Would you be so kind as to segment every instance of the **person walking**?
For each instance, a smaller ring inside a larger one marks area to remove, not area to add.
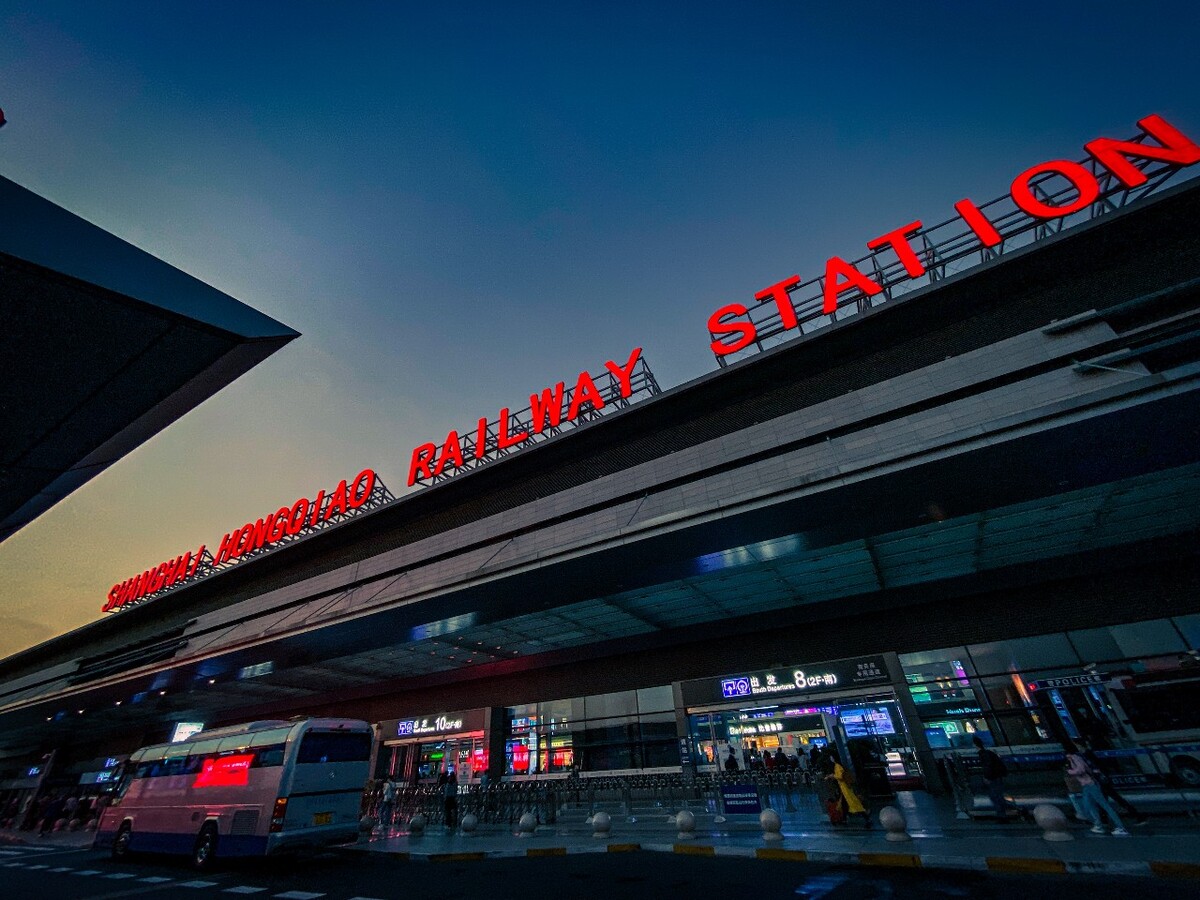
[[[1133,817],[1137,826],[1147,825],[1148,820],[1147,816],[1141,813],[1115,788],[1109,775],[1101,765],[1093,747],[1087,747],[1081,751],[1081,755],[1091,768],[1103,795],[1116,804],[1127,814]]]
[[[379,824],[385,833],[390,829],[393,819],[396,795],[396,786],[390,778],[385,780],[382,787],[379,817]]]
[[[1005,778],[1008,773],[1007,767],[996,752],[986,747],[981,738],[977,734],[972,740],[978,750],[985,786],[997,818],[1003,820],[1007,819],[1010,808],[1016,811],[1016,807],[1008,801],[1005,792]]]
[[[443,793],[446,829],[451,830],[457,827],[457,814],[458,780],[452,768],[447,774],[442,788]]]
[[[1090,766],[1077,745],[1069,739],[1065,739],[1063,745],[1066,752],[1066,773],[1067,777],[1076,779],[1080,787],[1084,815],[1094,823],[1091,831],[1096,834],[1105,834],[1106,830],[1103,824],[1102,812],[1107,815],[1113,826],[1111,834],[1118,837],[1130,836],[1120,817],[1100,788],[1095,770]]]
[[[870,828],[870,816],[864,804],[854,787],[852,774],[843,766],[837,753],[831,753],[828,758],[832,763],[833,771],[825,777],[837,783],[841,796],[842,806],[847,815],[862,815],[864,828]]]

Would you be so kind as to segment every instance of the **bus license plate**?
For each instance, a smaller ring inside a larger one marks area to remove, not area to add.
[[[322,812],[314,814],[313,821],[314,826],[328,825],[332,823],[333,817],[333,812]]]

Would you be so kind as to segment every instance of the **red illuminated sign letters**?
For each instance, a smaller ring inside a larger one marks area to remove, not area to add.
[[[598,411],[606,407],[606,400],[592,375],[585,371],[579,374],[570,392],[563,381],[530,396],[529,421],[522,426],[507,407],[500,410],[493,436],[492,425],[486,417],[479,419],[472,434],[465,440],[457,430],[451,430],[441,444],[425,443],[412,450],[408,479],[408,486],[438,478],[452,470],[464,468],[467,464],[466,452],[475,460],[482,460],[492,454],[507,450],[530,441],[549,427],[557,428],[561,423],[576,421],[587,408]],[[641,358],[642,348],[635,348],[624,364],[610,360],[605,363],[606,377],[616,381],[618,398],[627,400],[632,394],[634,373]]]
[[[1027,168],[1013,180],[1009,194],[1019,210],[1037,219],[1050,220],[1081,211],[1097,200],[1102,189],[1095,175],[1080,163],[1067,160],[1052,160]],[[1084,148],[1089,156],[1129,189],[1146,183],[1147,177],[1130,159],[1151,160],[1184,167],[1200,162],[1200,148],[1160,116],[1152,115],[1137,122],[1143,131],[1159,145],[1102,138],[1085,143]],[[707,325],[713,337],[710,347],[719,358],[743,350],[758,339],[757,324],[745,318],[749,310],[741,303],[731,303],[712,312]],[[836,256],[827,260],[824,274],[822,312],[827,315],[837,311],[840,296],[847,291],[872,297],[882,292],[883,287],[852,264]],[[868,249],[875,251],[889,249],[894,252],[910,279],[921,276],[927,271],[911,241],[922,230],[919,219],[867,242]],[[798,328],[799,322],[788,291],[802,282],[797,274],[755,294],[756,301],[774,301],[784,330]],[[974,202],[966,198],[955,204],[955,210],[983,246],[991,248],[1003,242],[1000,233]],[[1049,173],[1065,179],[1073,186],[1075,198],[1055,205],[1033,191],[1032,182]]]
[[[220,543],[215,555],[206,552],[206,545],[202,545],[194,554],[189,552],[159,565],[112,587],[102,608],[102,612],[113,612],[166,588],[172,587],[281,542],[307,528],[314,528],[358,510],[370,499],[379,479],[374,469],[364,469],[351,480],[342,480],[332,492],[319,491],[314,500],[300,498],[293,505],[280,507],[276,512],[226,533]]]

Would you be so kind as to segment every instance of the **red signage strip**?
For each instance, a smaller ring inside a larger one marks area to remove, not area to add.
[[[641,348],[635,348],[625,362],[607,361],[603,372],[593,375],[586,371],[581,372],[570,388],[563,381],[530,395],[530,406],[514,414],[507,408],[500,410],[497,419],[480,418],[473,426],[461,431],[452,429],[443,442],[422,444],[412,451],[408,479],[408,486],[435,483],[486,464],[514,452],[517,448],[546,439],[564,430],[598,418],[615,409],[627,407],[634,396],[653,396],[661,391],[642,355]]]
[[[755,293],[755,304],[730,303],[714,311],[708,321],[710,346],[721,367],[736,356],[766,349],[768,344],[813,331],[922,286],[1055,234],[1065,227],[1108,213],[1159,188],[1181,168],[1200,162],[1200,147],[1161,117],[1153,114],[1137,122],[1142,132],[1129,142],[1102,137],[1084,145],[1088,156],[1080,162],[1053,160],[1030,167],[1015,178],[1007,195],[980,206],[966,198],[953,205],[958,215],[928,229],[917,219],[866,242],[871,253],[850,263],[837,256],[827,259],[822,275],[805,281],[795,274]]]
[[[102,608],[102,612],[116,612],[162,595],[183,584],[198,581],[249,558],[259,556],[382,505],[394,499],[373,469],[365,469],[352,479],[343,480],[330,492],[318,491],[314,499],[302,498],[268,515],[226,533],[213,554],[205,544],[194,552],[189,551],[113,586]]]

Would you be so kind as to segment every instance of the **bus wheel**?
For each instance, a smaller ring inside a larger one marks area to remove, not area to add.
[[[198,835],[192,855],[192,864],[195,869],[204,871],[209,870],[214,866],[216,860],[218,835],[216,827],[210,823],[204,826]]]
[[[1170,764],[1172,773],[1180,784],[1185,787],[1194,788],[1200,786],[1200,762],[1193,758],[1185,755],[1173,757]]]
[[[131,826],[127,823],[123,823],[120,827],[112,845],[111,851],[111,855],[114,860],[120,861],[124,861],[129,859],[131,855],[130,845],[131,837]]]

